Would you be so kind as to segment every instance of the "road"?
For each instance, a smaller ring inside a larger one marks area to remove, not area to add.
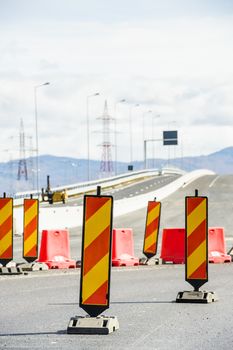
[[[231,247],[233,243],[233,203],[232,199],[233,189],[233,175],[218,176],[216,175],[211,175],[209,176],[205,176],[182,188],[162,201],[161,222],[161,228],[160,232],[162,232],[163,228],[174,227],[181,228],[185,226],[185,196],[191,196],[195,194],[195,189],[198,189],[200,195],[208,197],[209,206],[208,221],[209,227],[224,227],[226,237],[227,249]],[[125,215],[114,219],[114,227],[129,227],[133,228],[134,234],[136,255],[140,254],[142,250],[142,245],[144,232],[146,213],[146,207],[145,209],[137,211],[129,215]]]
[[[233,264],[222,265],[209,265],[209,281],[202,289],[217,292],[220,301],[208,305],[180,304],[174,303],[177,293],[184,290],[191,290],[191,286],[184,281],[184,265],[179,265],[112,269],[111,298],[110,308],[105,314],[117,316],[120,323],[120,329],[116,332],[107,336],[89,336],[67,335],[66,328],[70,317],[85,314],[78,306],[79,288],[79,270],[71,271],[53,271],[33,273],[26,276],[10,277],[0,277],[1,294],[0,335],[0,348],[7,349],[146,349],[203,349],[208,350],[228,348],[233,348],[231,317],[231,311],[233,292]],[[232,210],[233,176],[219,176],[215,175],[203,177],[186,186],[162,201],[161,233],[164,227],[184,227],[184,199],[186,195],[194,195],[195,188],[199,190],[199,194],[209,196],[209,226],[224,226],[228,247],[232,244],[233,229]],[[113,219],[115,227],[132,227],[134,232],[135,248],[135,255],[141,256],[142,244],[146,209]],[[76,258],[80,257],[80,238],[81,228],[71,230],[71,245],[72,257]]]
[[[103,190],[101,194],[112,195],[115,201],[121,199],[128,198],[149,192],[152,190],[155,190],[164,186],[170,183],[179,177],[179,175],[172,175],[155,176],[152,178],[147,179],[147,178],[142,181],[136,183],[131,181],[118,186]],[[77,249],[77,245],[79,248],[81,245],[81,227],[74,229],[70,229],[71,249],[71,254],[76,260],[80,259],[80,249]],[[14,239],[14,256],[17,260],[17,262],[23,261],[22,256],[22,240],[19,236]],[[77,206],[83,204],[83,196],[79,198],[70,198],[67,204],[70,206]],[[56,209],[58,207],[64,207],[64,204],[59,203],[55,203],[51,206],[50,204],[46,203],[42,203],[42,207],[47,207]]]
[[[102,189],[101,194],[106,194],[114,196],[114,200],[124,199],[125,198],[129,198],[141,194],[150,192],[152,189],[154,190],[162,187],[170,183],[179,177],[180,175],[173,174],[171,175],[167,175],[155,176],[151,178],[145,178],[142,180],[135,182],[131,180],[118,185],[113,186],[107,189]],[[82,205],[83,201],[83,195],[77,197],[69,198],[67,203],[69,206],[73,206]],[[65,204],[58,202],[53,204],[53,207],[63,207]],[[51,207],[51,205],[45,202],[46,203],[41,203],[41,207]]]

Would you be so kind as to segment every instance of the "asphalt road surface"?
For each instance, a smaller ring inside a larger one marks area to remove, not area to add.
[[[130,179],[129,181],[112,187],[107,189],[102,189],[101,194],[105,194],[112,195],[115,201],[116,200],[128,198],[149,192],[156,189],[160,188],[170,183],[179,177],[181,175],[172,174],[170,175],[163,175],[146,178],[145,179],[134,182]],[[83,195],[77,197],[69,198],[67,203],[69,206],[73,206],[82,205],[83,201]],[[58,202],[53,204],[53,207],[61,207],[65,204]],[[41,204],[41,206],[46,207],[51,207],[51,205],[46,202]]]
[[[185,349],[203,349],[207,350],[220,349],[233,349],[232,328],[233,268],[232,264],[226,265],[211,265],[209,273],[210,277],[209,283],[205,285],[205,290],[214,291],[219,295],[219,301],[207,305],[193,304],[180,304],[174,303],[178,291],[191,290],[191,286],[184,282],[184,265],[146,267],[113,269],[111,288],[111,302],[110,307],[104,314],[117,316],[120,324],[120,330],[106,336],[94,335],[66,335],[66,329],[71,316],[85,314],[78,306],[79,284],[79,271],[63,273],[54,272],[42,273],[32,276],[0,278],[1,292],[1,313],[0,348],[5,349],[144,349],[172,349],[176,350]]]
[[[106,336],[93,336],[67,335],[66,330],[70,317],[85,314],[78,306],[79,290],[79,270],[65,271],[53,271],[33,273],[25,276],[14,276],[0,277],[1,299],[0,325],[0,348],[7,349],[177,349],[202,349],[207,350],[233,348],[231,309],[233,305],[233,264],[211,264],[209,268],[209,282],[204,285],[202,289],[216,292],[220,301],[206,305],[194,304],[180,304],[174,303],[178,291],[191,290],[191,286],[184,281],[184,265],[167,265],[112,269],[111,292],[111,302],[110,307],[104,314],[117,316],[120,324],[120,330]],[[233,230],[233,204],[232,200],[233,186],[233,176],[220,176],[214,175],[203,177],[187,185],[172,195],[162,201],[161,232],[164,227],[184,227],[184,199],[186,195],[194,195],[195,188],[199,190],[199,194],[209,196],[209,226],[224,227],[228,247],[232,246]],[[142,245],[145,222],[146,208],[114,219],[114,227],[133,227],[135,246],[135,255],[142,256]],[[71,242],[71,254],[74,259],[80,258],[81,228],[70,230]]]
[[[195,189],[198,189],[200,196],[208,196],[208,221],[209,227],[224,227],[225,234],[226,238],[227,250],[233,245],[233,175],[220,176],[216,175],[209,176],[205,176],[191,183],[186,185],[178,191],[166,198],[162,202],[160,232],[162,232],[163,228],[185,228],[185,196],[191,196],[195,195]],[[146,214],[146,207],[129,215],[124,215],[114,219],[114,226],[119,228],[122,227],[129,227],[133,228],[135,244],[135,251],[137,255],[141,254],[144,234]]]

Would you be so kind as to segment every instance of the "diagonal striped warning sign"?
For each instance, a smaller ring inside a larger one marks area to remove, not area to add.
[[[154,201],[148,201],[147,214],[145,232],[144,239],[143,252],[147,258],[151,258],[152,256],[156,255],[157,249],[158,239],[160,220],[161,207],[161,203],[159,202]]]
[[[196,290],[208,281],[208,220],[207,216],[208,210],[208,201],[207,197],[186,197],[186,281],[190,283]]]
[[[38,227],[39,207],[39,203],[38,199],[24,199],[24,225],[23,248],[23,258],[28,262],[33,262],[38,256]]]
[[[4,266],[10,261],[13,259],[13,199],[11,198],[0,198],[0,263]]]
[[[111,270],[111,246],[113,198],[110,196],[96,196],[84,195],[84,213],[83,226],[82,249],[82,263],[81,272],[80,295],[80,307],[84,309],[92,317],[98,316],[102,312],[109,307],[110,274]]]

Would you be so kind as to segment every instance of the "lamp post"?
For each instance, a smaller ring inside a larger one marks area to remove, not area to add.
[[[168,125],[168,130],[170,130],[170,125],[175,124],[177,123],[175,122],[177,121],[173,120],[169,122]],[[168,165],[170,165],[170,148],[168,145]]]
[[[98,92],[87,96],[86,103],[86,114],[87,132],[87,178],[89,182],[90,180],[90,148],[89,131],[89,100],[90,98],[95,96],[99,96],[101,94]]]
[[[143,113],[142,122],[142,139],[143,143],[142,141],[143,147],[143,156],[144,154],[144,149],[145,133],[145,116],[150,113],[152,113],[152,110],[149,110]]]
[[[115,175],[117,175],[117,104],[123,103],[127,101],[125,99],[121,99],[121,100],[116,102],[115,105],[114,111],[115,123],[114,122],[115,130],[114,129],[115,136]]]
[[[132,109],[140,106],[138,105],[140,104],[135,104],[131,106],[130,105],[129,116],[129,125],[130,141],[130,165],[132,165],[133,159],[133,148],[132,131]]]
[[[161,118],[160,117],[160,115],[152,115],[152,140],[154,140],[154,123],[155,119]],[[154,162],[155,156],[155,148],[154,141],[152,141],[152,156],[153,168],[155,165],[155,160]]]
[[[37,89],[39,88],[50,84],[49,82],[45,82],[45,83],[38,85],[34,86],[34,99],[35,117],[35,124],[36,142],[36,186],[38,194],[38,199],[39,197],[39,150],[38,133],[38,118],[37,101]]]

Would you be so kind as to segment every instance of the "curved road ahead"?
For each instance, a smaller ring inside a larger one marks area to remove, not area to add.
[[[141,194],[150,192],[150,191],[158,189],[172,182],[181,175],[166,175],[150,177],[143,180],[135,181],[130,180],[121,184],[112,187],[107,189],[104,189],[100,192],[103,194],[113,195],[115,201],[116,200],[133,197]],[[72,206],[83,205],[83,195],[76,197],[72,197],[68,199],[67,205]],[[65,205],[59,202],[53,204],[53,207],[62,207]],[[51,207],[51,205],[45,202],[46,203],[41,203],[41,206],[46,207]]]
[[[68,322],[71,316],[84,314],[78,306],[79,288],[79,270],[73,271],[53,271],[33,273],[27,276],[11,277],[0,277],[1,294],[0,335],[0,348],[6,349],[142,349],[176,350],[185,349],[197,349],[214,350],[233,347],[231,316],[233,301],[233,264],[209,265],[209,282],[205,284],[204,289],[217,292],[220,301],[209,305],[181,304],[173,303],[178,291],[191,290],[191,286],[184,282],[184,266],[182,265],[113,269],[112,273],[111,294],[111,305],[105,314],[118,316],[120,324],[120,330],[108,336],[82,336],[65,334]],[[233,176],[220,176],[214,175],[201,178],[186,186],[162,201],[161,233],[163,227],[184,227],[184,196],[193,195],[196,188],[200,195],[205,195],[209,197],[209,226],[224,226],[228,245],[230,247],[233,234],[233,212],[232,208]],[[115,227],[132,227],[134,231],[135,249],[136,255],[141,256],[146,209],[113,219]],[[80,234],[81,228],[71,230],[72,257],[79,257],[80,247]]]
[[[209,175],[198,179],[190,184],[182,188],[162,201],[161,222],[161,230],[166,227],[184,227],[185,223],[185,196],[190,196],[195,194],[195,189],[198,189],[200,195],[208,197],[209,207],[209,227],[224,227],[227,240],[227,245],[228,247],[232,245],[233,233],[233,175],[226,175],[222,176],[214,175]],[[114,220],[115,227],[132,227],[134,231],[134,236],[136,243],[136,253],[139,254],[142,250],[142,242],[144,231],[146,212],[146,207],[144,210],[140,210],[130,214],[131,215],[125,215],[115,219]]]
[[[184,227],[185,223],[185,196],[195,195],[195,189],[198,189],[200,195],[207,196],[209,203],[209,227],[224,227],[226,237],[227,249],[232,246],[233,242],[233,175],[217,176],[219,175],[208,175],[196,180],[182,188],[162,201],[160,232],[166,227]],[[135,252],[138,257],[141,254],[143,241],[146,215],[146,202],[145,204],[145,208],[113,219],[113,224],[114,228],[132,228],[134,233]],[[71,243],[72,254],[76,259],[80,258],[81,236],[81,227],[70,230],[72,245]],[[134,184],[134,191],[140,193],[142,192]],[[126,195],[122,189],[121,198]],[[142,183],[140,185],[140,189],[143,188]],[[153,200],[153,195],[151,199]]]

